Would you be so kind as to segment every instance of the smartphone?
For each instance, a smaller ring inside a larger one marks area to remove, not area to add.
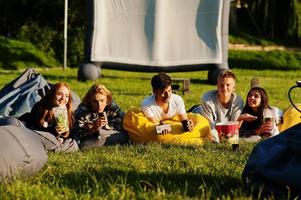
[[[168,130],[168,132],[171,132],[171,128],[170,124],[162,124],[164,125],[160,125],[156,126],[156,133],[158,134],[162,134],[163,129],[164,130]]]

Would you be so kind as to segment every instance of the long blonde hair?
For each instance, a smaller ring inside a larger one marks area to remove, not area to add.
[[[92,106],[91,105],[92,102],[91,101],[93,95],[98,94],[105,95],[107,99],[107,105],[111,104],[112,100],[112,96],[111,92],[103,85],[98,83],[91,86],[91,87],[83,98],[82,103],[86,105],[87,107],[91,109]]]

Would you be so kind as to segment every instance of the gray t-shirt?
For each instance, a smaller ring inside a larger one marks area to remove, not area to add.
[[[243,100],[238,96],[234,93],[231,96],[231,97],[228,108],[224,108],[220,103],[218,99],[218,95],[217,90],[213,90],[205,93],[201,99],[201,105],[202,109],[201,114],[207,118],[210,122],[211,123],[211,127],[214,127],[214,124],[220,122],[232,121],[236,121],[240,115],[243,108]]]

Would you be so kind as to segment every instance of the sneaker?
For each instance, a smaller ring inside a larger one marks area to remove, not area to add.
[[[260,80],[256,77],[252,78],[250,87],[252,87],[250,88],[259,87],[260,86],[259,81]]]

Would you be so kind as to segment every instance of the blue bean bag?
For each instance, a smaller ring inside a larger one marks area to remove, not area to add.
[[[38,136],[32,131],[28,129],[23,126],[9,125],[0,126],[0,181],[10,179],[16,176],[28,176],[35,175],[45,164],[48,158],[47,154]]]
[[[252,192],[255,198],[259,198],[258,195],[262,195],[263,198],[273,195],[275,198],[288,199],[288,194],[292,199],[296,197],[301,198],[301,122],[276,136],[263,141],[256,145],[249,157],[242,175],[242,179],[245,186],[250,192]]]

